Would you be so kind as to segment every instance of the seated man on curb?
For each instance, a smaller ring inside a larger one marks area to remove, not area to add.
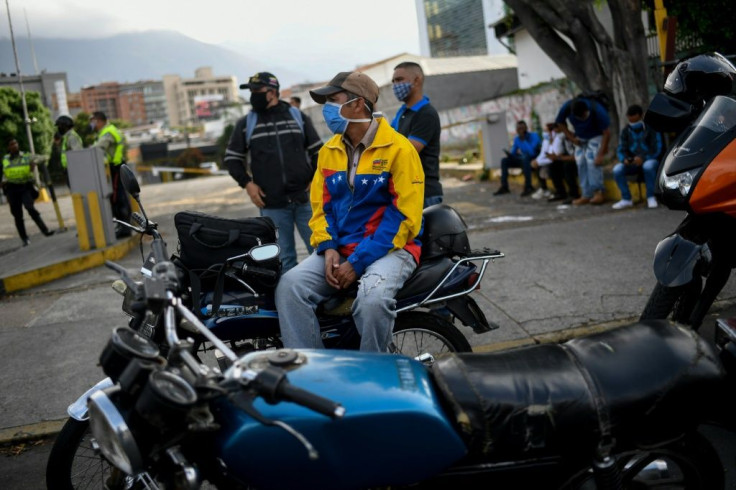
[[[532,168],[537,172],[540,187],[532,195],[533,199],[551,198],[553,194],[548,188],[546,179],[551,177],[550,170],[550,166],[553,161],[548,157],[556,134],[554,130],[556,127],[556,123],[549,123],[545,125],[545,130],[543,133],[541,150],[535,159],[531,163]]]
[[[541,146],[541,142],[539,136],[534,132],[529,132],[525,121],[521,120],[517,122],[516,129],[517,135],[514,139],[512,147],[507,157],[501,159],[501,186],[493,195],[506,194],[510,192],[508,185],[508,170],[510,167],[521,168],[524,176],[524,189],[521,195],[523,197],[531,195],[534,190],[532,186],[531,162],[539,153]]]
[[[622,199],[614,204],[612,209],[622,209],[633,206],[631,195],[626,177],[628,175],[636,175],[642,170],[646,188],[648,208],[656,208],[658,204],[654,195],[655,183],[658,167],[658,158],[662,149],[662,139],[660,134],[644,125],[642,107],[638,105],[631,105],[628,109],[626,114],[629,122],[621,131],[617,153],[619,161],[613,168],[613,175],[621,193]]]
[[[276,301],[284,346],[291,348],[323,348],[316,312],[317,304],[358,281],[357,297],[352,307],[352,314],[361,339],[360,350],[386,352],[390,343],[395,317],[395,295],[415,269],[420,257],[421,247],[416,238],[421,229],[424,193],[424,175],[418,153],[410,141],[394,130],[384,118],[372,116],[380,90],[371,78],[361,72],[341,72],[325,86],[309,92],[312,99],[323,106],[323,116],[328,127],[335,135],[320,149],[317,170],[312,181],[310,197],[313,215],[309,224],[312,231],[311,243],[316,252],[281,277],[276,290]]]

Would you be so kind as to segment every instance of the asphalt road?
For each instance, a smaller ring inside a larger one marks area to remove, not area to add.
[[[476,351],[480,351],[578,335],[592,329],[625,323],[637,319],[655,282],[651,269],[654,248],[660,239],[672,231],[684,215],[662,208],[651,210],[639,207],[623,211],[612,211],[609,206],[572,208],[518,197],[518,193],[496,197],[491,195],[498,183],[445,179],[446,201],[466,218],[473,248],[490,247],[502,251],[507,256],[491,265],[475,298],[488,318],[500,324],[500,329],[481,335],[462,329]],[[96,268],[0,300],[0,356],[3,372],[0,381],[0,430],[62,419],[67,405],[103,376],[96,360],[113,327],[127,323],[120,310],[121,299],[109,286],[117,276],[105,268]],[[173,214],[186,208],[223,216],[256,216],[257,211],[228,176],[223,176],[144,187],[140,197],[150,217],[159,223],[172,251],[176,245]],[[0,459],[0,480],[2,488],[42,488],[42,465],[48,446],[45,441],[14,457],[12,447]],[[730,311],[736,297],[736,284],[732,278],[715,306]],[[136,249],[119,263],[135,274],[142,262]],[[9,216],[0,214],[0,237],[8,237]],[[53,210],[46,204],[41,205],[43,216],[53,217]],[[68,203],[61,200],[62,213],[70,213]],[[25,476],[17,479],[15,467],[20,472]],[[0,212],[8,214],[6,205]]]

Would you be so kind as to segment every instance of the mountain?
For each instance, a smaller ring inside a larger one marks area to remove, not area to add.
[[[263,63],[223,47],[201,42],[173,31],[148,31],[139,33],[127,33],[99,39],[75,39],[33,38],[33,45],[39,69],[51,72],[67,72],[69,92],[77,92],[82,86],[93,85],[108,81],[130,82],[161,79],[164,74],[177,74],[185,78],[193,78],[195,69],[204,66],[211,66],[215,75],[235,75],[240,84],[256,71],[262,70]],[[22,73],[27,75],[35,72],[30,46],[27,38],[15,37]],[[0,72],[12,73],[16,71],[10,38],[0,38]],[[284,86],[305,78],[299,74],[281,67],[278,71],[280,80]]]

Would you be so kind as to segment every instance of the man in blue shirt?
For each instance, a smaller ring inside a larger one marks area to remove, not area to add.
[[[441,203],[443,194],[440,178],[439,165],[441,125],[438,113],[430,103],[429,99],[423,92],[424,73],[420,65],[413,62],[402,62],[395,67],[392,81],[394,94],[399,101],[403,103],[390,125],[402,135],[406,136],[418,152],[425,175],[425,191],[423,204],[424,208]]]
[[[601,204],[605,202],[602,165],[604,156],[608,151],[608,143],[610,139],[610,120],[607,110],[595,100],[583,97],[577,97],[566,102],[561,108],[555,121],[559,131],[563,131],[575,146],[575,157],[582,194],[580,198],[574,200],[573,205],[594,204]],[[568,120],[574,128],[574,134],[571,133],[567,125]]]
[[[521,195],[523,197],[531,195],[534,191],[532,186],[531,171],[531,161],[538,155],[541,148],[541,141],[538,135],[534,132],[529,132],[525,121],[521,120],[517,122],[516,128],[517,136],[514,138],[512,147],[505,158],[501,159],[501,186],[493,195],[506,194],[510,192],[508,185],[508,170],[510,167],[521,168],[525,179],[524,189]]]

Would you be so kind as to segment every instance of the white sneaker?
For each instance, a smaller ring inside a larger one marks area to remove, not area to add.
[[[537,200],[543,198],[544,196],[544,190],[540,188],[539,187],[531,196],[532,198]]]
[[[546,198],[550,198],[554,195],[551,191],[547,189],[548,190],[544,190],[543,197]]]
[[[649,209],[653,209],[658,207],[658,205],[657,201],[655,197],[648,197],[647,200],[647,206]]]
[[[633,202],[630,200],[623,199],[619,201],[612,205],[612,208],[618,210],[626,208],[631,207],[633,206]]]

